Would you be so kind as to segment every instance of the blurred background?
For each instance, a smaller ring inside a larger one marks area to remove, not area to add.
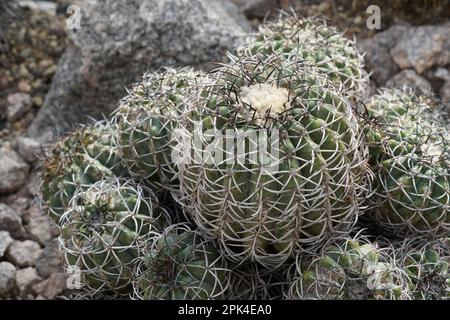
[[[366,69],[370,72],[373,93],[380,87],[394,87],[411,86],[431,95],[448,111],[450,98],[450,0],[321,0],[132,0],[34,1],[0,0],[0,298],[52,299],[64,294],[67,285],[57,250],[56,229],[34,201],[39,188],[36,172],[43,144],[52,140],[79,123],[87,121],[89,117],[101,118],[109,114],[126,91],[146,72],[170,65],[189,65],[201,69],[211,69],[215,63],[225,61],[227,52],[232,52],[245,34],[250,34],[262,21],[278,14],[278,10],[293,10],[304,16],[320,16],[339,28],[347,37],[355,37],[361,52],[365,52]],[[13,265],[14,271],[1,266],[6,261]]]

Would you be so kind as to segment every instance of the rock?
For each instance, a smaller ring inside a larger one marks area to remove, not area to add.
[[[17,211],[6,205],[7,204],[0,203],[0,230],[8,231],[13,238],[19,239],[23,237],[25,232],[22,226],[22,220]]]
[[[31,219],[29,223],[25,228],[28,234],[29,238],[40,243],[44,247],[48,241],[52,239],[53,235],[52,234],[52,229],[49,218],[46,216],[42,216]]]
[[[432,87],[430,83],[423,77],[419,75],[413,70],[407,69],[408,70],[403,70],[397,74],[392,78],[386,82],[386,86],[390,88],[398,88],[409,87],[417,89],[420,89],[421,92],[425,94],[432,94]]]
[[[386,82],[388,80],[398,72],[398,68],[392,59],[389,53],[388,49],[379,43],[370,39],[366,39],[358,42],[358,47],[362,53],[366,54],[364,57],[367,71],[371,73],[371,79],[375,81],[378,86],[383,86]]]
[[[35,162],[38,158],[40,156],[42,156],[42,146],[39,142],[34,139],[26,137],[20,137],[16,139],[16,149],[21,156],[28,162],[31,163]]]
[[[11,244],[6,252],[6,258],[11,262],[20,267],[24,267],[33,266],[38,258],[42,252],[42,250],[39,244],[31,240],[26,240],[22,241],[15,241]]]
[[[82,17],[80,29],[75,32],[69,31],[70,44],[61,58],[49,92],[42,107],[28,130],[28,135],[41,141],[48,141],[76,123],[88,121],[88,116],[99,118],[109,114],[114,108],[118,100],[126,94],[126,88],[139,80],[144,72],[155,69],[163,65],[191,65],[200,68],[211,68],[210,62],[224,61],[226,52],[235,47],[240,39],[241,34],[249,32],[251,26],[235,5],[225,0],[129,0],[125,1],[105,0],[82,1],[81,8]]]
[[[67,287],[66,282],[67,284],[67,276],[63,273],[54,273],[47,279],[37,284],[35,284],[32,288],[35,294],[40,295],[45,298],[50,300],[53,299],[64,291]]]
[[[21,216],[23,221],[25,222],[23,218],[24,213],[26,212],[30,205],[31,199],[21,196],[17,196],[19,197],[15,197],[15,199],[11,202],[7,204],[13,209]]]
[[[8,262],[0,262],[0,297],[8,293],[8,292],[14,288],[16,272],[16,270],[15,266]]]
[[[58,241],[59,240],[55,239],[48,243],[48,245],[44,249],[39,257],[36,262],[36,267],[38,274],[44,278],[48,277],[52,274],[64,271],[63,264],[63,259],[58,247]]]
[[[390,52],[393,59],[401,69],[414,68],[419,75],[434,66],[444,66],[450,63],[450,23],[440,25],[412,27],[407,29],[401,36]]]
[[[43,216],[43,214],[42,209],[36,204],[34,204],[28,208],[29,209],[23,212],[22,218],[24,222],[24,223],[29,224],[31,220],[36,219],[42,216]]]
[[[8,95],[7,99],[8,103],[7,114],[7,120],[10,122],[14,122],[19,119],[27,112],[31,109],[33,103],[30,95],[26,93],[16,93]]]
[[[450,81],[450,70],[445,68],[440,67],[435,69],[433,73],[436,78],[446,81]]]
[[[444,83],[440,90],[440,96],[442,100],[448,102],[446,103],[450,103],[450,80]]]
[[[8,231],[0,231],[0,259],[1,259],[11,243],[14,241],[11,237]]]
[[[18,190],[25,182],[28,176],[29,172],[29,165],[13,150],[5,146],[0,147],[0,194],[5,194],[12,193]]]
[[[32,89],[31,85],[26,81],[24,80],[20,80],[18,84],[18,88],[21,92],[26,93],[30,93]]]
[[[42,279],[37,273],[35,268],[29,267],[28,267],[28,268],[17,270],[15,278],[15,283],[20,295],[26,295],[33,285],[43,280]]]

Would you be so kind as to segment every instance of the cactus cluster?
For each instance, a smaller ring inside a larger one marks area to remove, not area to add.
[[[77,129],[49,148],[42,165],[42,203],[60,229],[59,244],[67,266],[79,272],[81,284],[71,297],[96,299],[127,298],[142,300],[220,299],[448,299],[450,283],[449,269],[450,203],[450,136],[448,126],[441,120],[429,99],[410,90],[382,89],[371,97],[367,97],[368,77],[354,42],[320,20],[282,13],[277,21],[266,23],[220,67],[208,73],[187,68],[165,68],[145,75],[120,102],[111,119]]]

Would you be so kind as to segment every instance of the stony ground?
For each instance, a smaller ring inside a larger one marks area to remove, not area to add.
[[[53,299],[67,294],[66,279],[58,251],[57,228],[43,213],[38,202],[39,183],[37,174],[41,147],[35,140],[22,136],[44,101],[51,84],[58,60],[66,47],[65,16],[56,14],[56,7],[47,1],[41,9],[23,10],[12,22],[7,32],[2,32],[6,41],[0,42],[0,298],[39,299]],[[450,30],[450,17],[439,14],[439,21],[422,14],[420,22],[431,26],[413,26],[414,20],[406,15],[395,16],[392,12],[383,18],[383,31],[368,30],[365,26],[366,17],[365,10],[348,1],[242,0],[229,0],[237,3],[255,28],[263,20],[267,12],[292,6],[306,15],[325,15],[334,24],[345,30],[349,36],[357,35],[362,51],[367,51],[366,60],[368,70],[372,72],[373,89],[383,86],[400,87],[406,84],[432,94],[444,102],[443,108],[449,110],[450,92],[450,44],[448,37]]]

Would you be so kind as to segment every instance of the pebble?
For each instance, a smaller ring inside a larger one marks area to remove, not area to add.
[[[10,235],[9,232],[5,231],[0,231],[0,260],[4,255],[10,244],[14,241]]]
[[[18,153],[13,150],[5,146],[0,148],[0,194],[7,194],[15,192],[23,186],[28,176],[29,172],[29,165],[22,159]]]
[[[67,287],[67,276],[63,273],[54,273],[47,279],[39,283],[35,284],[32,288],[35,294],[43,297],[47,299],[52,300],[64,291]]]
[[[0,229],[8,232],[14,238],[22,238],[24,235],[24,229],[22,225],[22,220],[20,216],[17,211],[13,209],[6,204],[0,203]]]
[[[29,163],[32,163],[36,161],[41,154],[42,156],[42,148],[41,144],[37,141],[31,138],[25,137],[20,137],[16,139],[16,149],[21,156]]]
[[[21,117],[31,109],[33,103],[30,95],[26,93],[14,93],[7,96],[8,105],[7,112],[7,120],[10,122],[14,122],[21,118]]]
[[[17,270],[15,280],[15,284],[17,288],[22,296],[28,293],[28,292],[34,284],[38,283],[38,282],[42,281],[42,279],[37,273],[36,269],[35,269],[31,267],[28,267],[24,269]]]
[[[14,265],[8,262],[0,262],[0,297],[4,295],[9,293],[9,291],[13,289],[15,281],[16,271],[16,269]]]
[[[6,258],[11,262],[20,267],[24,267],[33,266],[38,258],[42,252],[40,245],[36,242],[31,240],[18,241],[16,240],[11,244],[6,252]]]

